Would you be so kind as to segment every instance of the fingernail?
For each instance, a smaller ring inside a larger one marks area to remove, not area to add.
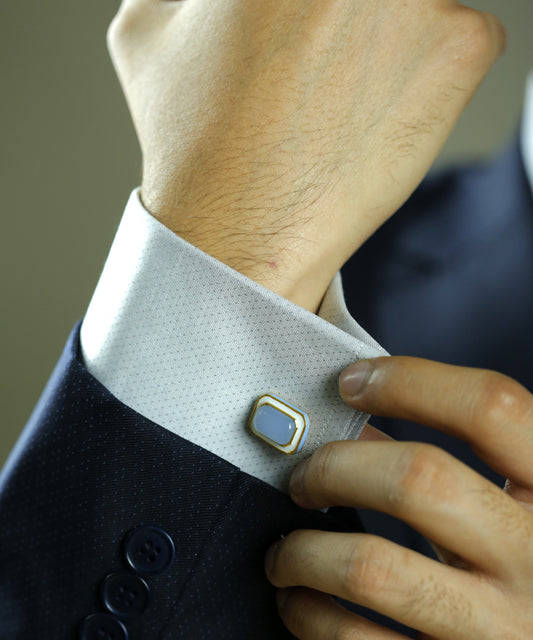
[[[286,602],[290,594],[290,589],[288,588],[284,588],[278,590],[275,595],[278,608],[281,609],[284,605]]]
[[[373,367],[368,360],[362,360],[348,366],[341,374],[339,380],[339,388],[342,398],[353,398],[362,394],[369,380]]]
[[[307,462],[302,462],[294,469],[290,478],[289,489],[292,498],[296,497],[303,492],[303,479]]]
[[[277,552],[283,540],[279,540],[270,547],[267,551],[265,558],[265,572],[269,582],[274,570],[275,564],[275,560]]]

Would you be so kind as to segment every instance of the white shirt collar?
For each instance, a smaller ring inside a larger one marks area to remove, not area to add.
[[[357,359],[387,354],[352,318],[344,303],[340,273],[335,277],[321,305],[318,317],[249,279],[183,240],[154,218],[142,205],[138,188],[132,192],[98,284],[81,327],[82,356],[87,369],[123,403],[154,422],[229,461],[246,472],[284,491],[294,464],[327,441],[358,436],[368,417],[351,409],[339,397],[337,383],[339,371]],[[309,414],[311,427],[302,453],[286,456],[250,434],[247,423],[256,398],[271,391]]]
[[[527,80],[524,111],[522,120],[520,140],[523,159],[525,170],[533,193],[533,70],[529,75]]]

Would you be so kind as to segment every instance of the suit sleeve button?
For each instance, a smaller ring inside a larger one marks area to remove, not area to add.
[[[138,574],[147,576],[159,574],[168,569],[174,560],[175,554],[174,544],[170,536],[163,530],[154,526],[142,525],[131,532],[126,536],[124,547],[124,553],[126,561],[131,568]]]
[[[82,640],[128,640],[128,633],[126,628],[122,622],[110,614],[104,613],[96,613],[88,616],[82,621],[79,638]]]
[[[148,605],[150,596],[150,590],[148,584],[140,577],[131,573],[124,572],[110,574],[105,577],[102,583],[101,590],[101,597],[106,608],[113,614],[120,618],[129,619],[136,617],[143,613]]]

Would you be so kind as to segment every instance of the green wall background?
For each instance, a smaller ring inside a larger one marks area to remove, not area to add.
[[[2,0],[0,8],[0,67],[2,82],[0,109],[1,134],[0,183],[2,197],[1,270],[2,283],[1,344],[1,387],[0,466],[10,451],[33,408],[75,322],[84,315],[131,190],[141,182],[141,157],[134,130],[108,55],[105,41],[107,28],[120,2],[36,1]],[[508,28],[509,46],[466,111],[436,163],[440,165],[467,158],[483,156],[493,152],[517,131],[522,106],[525,77],[533,62],[531,35],[533,24],[533,3],[529,0],[476,0],[468,5],[497,14]]]

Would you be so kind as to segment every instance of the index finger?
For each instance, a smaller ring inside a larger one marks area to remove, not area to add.
[[[533,396],[529,391],[513,379],[492,371],[454,366],[413,357],[387,357],[361,361],[350,366],[341,373],[339,387],[344,401],[352,407],[375,415],[398,418],[420,423],[450,434],[468,442],[476,453],[496,471],[529,489],[533,489]]]

